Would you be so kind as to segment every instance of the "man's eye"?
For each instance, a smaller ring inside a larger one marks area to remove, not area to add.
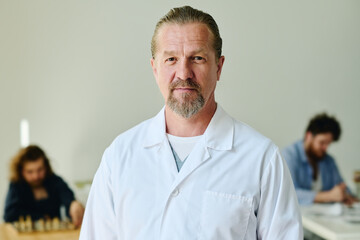
[[[206,59],[200,56],[196,56],[192,59],[196,62],[204,62],[205,60]]]
[[[166,60],[166,61],[171,62],[175,61],[175,57],[171,57]]]

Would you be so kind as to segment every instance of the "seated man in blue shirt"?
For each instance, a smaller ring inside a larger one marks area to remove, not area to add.
[[[336,119],[325,114],[315,115],[311,120],[306,130],[304,139],[300,140],[282,150],[283,156],[287,162],[295,187],[299,202],[302,205],[316,203],[339,202],[343,202],[351,205],[355,200],[350,194],[340,174],[333,157],[327,154],[327,149],[331,143],[339,139],[341,132],[340,125]]]
[[[36,146],[29,146],[20,150],[18,154],[12,159],[10,166],[10,184],[6,199],[4,215],[4,221],[9,222],[18,221],[20,216],[31,216],[32,220],[37,220],[41,218],[49,218],[60,217],[60,207],[65,206],[67,214],[71,219],[75,226],[80,226],[82,220],[84,209],[82,205],[75,199],[72,191],[62,179],[53,172],[48,159],[43,150]]]

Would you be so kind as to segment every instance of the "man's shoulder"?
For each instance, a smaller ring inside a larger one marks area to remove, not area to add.
[[[258,146],[264,147],[262,146],[267,145],[275,146],[275,145],[271,139],[265,136],[261,133],[252,127],[245,123],[234,119],[234,131],[235,129],[234,136],[234,141],[242,143],[244,141],[252,143],[256,143],[257,147]]]
[[[127,162],[126,159],[129,159],[129,156],[134,156],[134,154],[140,154],[143,149],[145,136],[149,136],[149,130],[152,126],[151,125],[155,117],[145,120],[131,128],[122,133],[117,136],[105,150],[102,158],[102,162],[107,169],[120,169],[114,165],[120,164],[124,164]]]
[[[333,156],[327,153],[326,154],[324,158],[323,161],[324,162],[335,164],[335,160]]]
[[[155,117],[145,120],[129,129],[118,135],[107,148],[105,151],[106,154],[106,152],[111,155],[114,154],[118,154],[122,152],[125,152],[143,145],[144,139],[147,134],[148,134],[148,130],[152,121]]]
[[[257,159],[261,159],[267,161],[269,161],[279,150],[278,146],[269,138],[265,136],[261,133],[252,127],[245,123],[234,119],[234,149],[237,151],[248,151],[255,155],[256,152]]]
[[[298,155],[299,154],[299,150],[300,150],[302,146],[302,141],[300,140],[298,140],[292,143],[293,144],[288,145],[282,149],[282,153],[290,154],[294,155]]]
[[[130,144],[134,144],[134,141],[138,141],[144,138],[142,137],[147,133],[146,129],[147,130],[153,118],[151,118],[146,120],[145,120],[138,124],[125,131],[117,136],[114,140],[111,145],[118,144],[125,144],[129,143]]]
[[[303,147],[303,141],[301,140],[299,140],[287,146],[281,150],[281,153],[290,168],[293,167],[295,167],[302,163],[306,157]]]
[[[275,146],[272,141],[247,124],[234,118],[229,114],[220,106],[218,106],[217,110],[204,134],[208,142],[208,146],[215,149],[238,149],[242,151],[253,150],[251,151],[262,152],[265,150]]]

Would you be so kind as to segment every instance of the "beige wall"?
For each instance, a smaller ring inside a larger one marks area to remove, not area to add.
[[[35,0],[0,0],[0,195],[1,217],[7,188],[8,160],[19,147],[19,123],[21,118],[27,118],[30,123],[30,141],[43,147],[51,158],[56,172],[70,182],[91,178],[98,166],[103,151],[119,133],[156,114],[162,106],[163,102],[152,75],[150,64],[150,39],[156,21],[172,7],[190,4],[212,14],[218,22],[224,42],[223,52],[226,57],[222,78],[218,85],[217,100],[234,117],[247,123],[272,138],[281,148],[301,137],[309,118],[318,111],[327,111],[339,118],[343,127],[342,139],[329,150],[336,158],[342,174],[351,185],[352,170],[360,168],[360,162],[357,151],[360,145],[360,66],[360,1],[315,0],[299,1],[191,1],[143,1]]]

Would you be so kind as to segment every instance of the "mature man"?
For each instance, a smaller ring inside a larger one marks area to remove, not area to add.
[[[53,172],[48,158],[43,150],[37,146],[32,145],[20,150],[11,162],[11,171],[10,184],[6,199],[5,207],[4,220],[8,222],[18,221],[20,216],[25,217],[30,215],[33,221],[42,218],[49,218],[60,217],[60,207],[65,206],[68,216],[70,216],[75,226],[80,226],[82,220],[84,209],[82,205],[75,200],[73,192],[62,179]]]
[[[327,152],[327,149],[331,143],[338,140],[341,132],[340,125],[336,119],[324,113],[314,116],[310,121],[306,131],[304,139],[300,140],[285,148],[282,152],[283,156],[286,160],[292,176],[299,202],[303,205],[315,203],[338,202],[344,202],[350,204],[355,200],[349,193],[345,185],[334,160]]]
[[[144,122],[122,134],[107,148],[95,177],[89,197],[81,232],[80,239],[157,239],[302,239],[302,227],[295,193],[289,172],[276,147],[271,141],[244,124],[234,120],[215,102],[214,91],[222,69],[224,58],[221,54],[222,42],[216,22],[210,15],[190,7],[182,7],[173,9],[158,22],[152,40],[152,55],[151,64],[156,81],[165,100],[165,107],[153,118]]]

